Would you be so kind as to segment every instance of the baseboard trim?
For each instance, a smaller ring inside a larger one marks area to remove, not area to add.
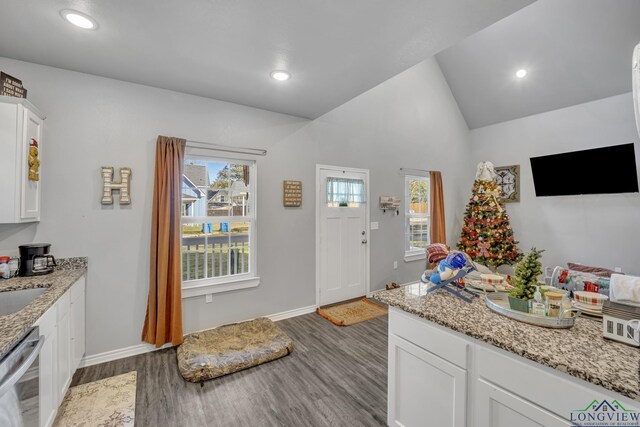
[[[166,348],[170,348],[171,344],[166,344],[162,347],[158,348],[151,344],[144,343],[136,345],[109,351],[84,357],[79,364],[79,368],[82,368],[107,362],[124,358],[138,355]]]
[[[170,343],[158,348],[151,344],[142,343],[137,345],[109,351],[84,357],[79,364],[79,368],[82,368],[142,354],[171,347]],[[264,316],[274,321],[278,321],[314,312],[317,307],[313,305]]]
[[[283,312],[274,314],[268,316],[264,316],[274,321],[278,321],[307,314],[315,312],[317,307],[315,304],[310,306],[304,307]]]

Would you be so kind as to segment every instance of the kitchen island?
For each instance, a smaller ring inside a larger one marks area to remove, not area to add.
[[[486,307],[482,296],[467,303],[443,291],[427,294],[427,285],[415,284],[388,291],[376,292],[373,298],[390,306],[389,325],[389,371],[388,424],[409,426],[481,426],[574,425],[604,411],[622,418],[636,416],[640,405],[640,351],[636,348],[602,338],[601,321],[579,318],[572,329],[547,329],[515,321],[493,312]]]

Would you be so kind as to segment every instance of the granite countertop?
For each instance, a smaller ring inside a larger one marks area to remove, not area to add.
[[[472,303],[468,303],[442,290],[427,295],[428,286],[419,283],[387,291],[383,290],[373,294],[372,298],[456,331],[539,363],[569,374],[636,400],[640,400],[640,351],[636,348],[603,338],[601,321],[582,318],[576,319],[574,326],[569,329],[550,329],[527,324],[510,319],[492,311],[486,307],[483,297],[475,298]]]
[[[38,288],[45,288],[49,289],[18,312],[0,317],[0,359],[4,357],[27,332],[42,315],[81,277],[87,272],[87,258],[69,258],[58,260],[58,268],[52,273],[46,275],[27,277],[19,277],[6,280],[0,280],[0,293],[10,291]]]

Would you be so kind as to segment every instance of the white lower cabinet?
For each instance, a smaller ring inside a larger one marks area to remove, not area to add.
[[[70,293],[66,292],[56,303],[57,311],[57,381],[57,404],[60,404],[71,381],[71,340],[70,309]]]
[[[389,426],[422,427],[468,426],[473,427],[523,427],[536,426],[555,427],[576,425],[570,421],[577,409],[583,408],[595,400],[621,403],[627,410],[640,410],[640,403],[605,389],[463,335],[390,306],[389,316],[388,421]]]
[[[571,426],[573,424],[555,415],[532,403],[481,379],[478,379],[476,385],[476,400],[477,412],[476,425],[479,427],[538,427],[542,426],[547,427],[556,427]]]
[[[73,375],[79,364],[77,354],[84,354],[85,308],[84,298],[85,294],[85,278],[82,277],[51,307],[34,324],[39,327],[40,335],[46,337],[39,356],[40,416],[40,427],[50,427],[54,422],[58,407],[67,391]],[[72,295],[77,297],[72,302]]]
[[[70,321],[71,333],[71,372],[75,372],[78,368],[82,359],[85,354],[85,280],[83,276],[72,288],[70,293],[71,299]]]
[[[35,325],[39,327],[39,333],[45,339],[39,355],[39,396],[40,426],[52,426],[55,417],[57,406],[57,389],[56,380],[57,370],[55,369],[57,361],[57,351],[56,306],[54,305],[45,312],[38,320]]]
[[[403,339],[392,335],[389,339],[389,401],[388,424],[394,426],[421,426],[430,425],[442,427],[464,427],[466,412],[466,371]]]

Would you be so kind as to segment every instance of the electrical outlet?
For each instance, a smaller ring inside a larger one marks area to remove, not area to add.
[[[379,228],[379,223],[377,222],[371,222],[370,225],[370,229],[373,230],[378,230]]]
[[[213,295],[211,294],[206,294],[205,297],[205,303],[211,303],[213,300]]]
[[[621,267],[616,267],[615,266],[614,271],[619,273],[623,271],[622,270]]]
[[[399,262],[395,261],[393,263],[393,268],[396,269],[398,268],[398,263]]]

